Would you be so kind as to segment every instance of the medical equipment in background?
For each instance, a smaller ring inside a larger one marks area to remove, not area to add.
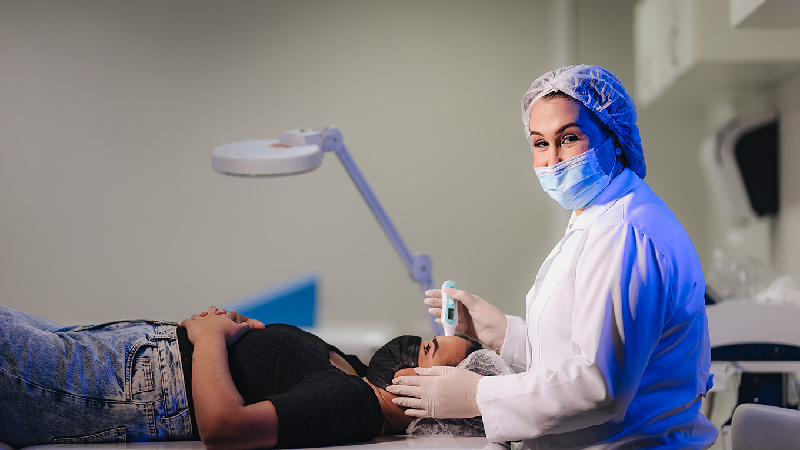
[[[741,250],[714,248],[712,255],[711,269],[705,271],[706,281],[706,295],[712,298],[714,303],[730,301],[758,301],[762,297],[768,294],[774,298],[768,301],[789,299],[792,294],[784,289],[776,292],[779,284],[770,289],[778,277],[770,266],[761,259]],[[767,303],[766,299],[761,303]],[[790,288],[791,284],[785,287]]]
[[[454,336],[456,327],[458,322],[458,314],[456,300],[447,295],[444,291],[444,289],[457,289],[456,283],[448,280],[442,284],[442,300],[441,319],[444,330],[444,336]]]
[[[752,404],[741,404],[734,413],[730,428],[731,441],[733,450],[795,450],[800,448],[800,411],[764,405]]]
[[[701,164],[708,180],[712,197],[732,225],[743,225],[759,217],[778,213],[779,179],[778,120],[774,112],[734,120],[717,132],[705,139],[701,145]]]
[[[800,398],[797,374],[800,370],[800,334],[797,330],[797,325],[800,321],[800,306],[788,304],[757,303],[750,301],[732,301],[707,306],[708,325],[711,348],[711,362],[710,371],[714,376],[714,385],[703,402],[703,412],[720,430],[720,437],[712,449],[736,449],[736,443],[731,444],[732,431],[730,425],[734,411],[739,405],[756,404],[797,410]]]
[[[283,133],[280,139],[253,140],[230,143],[217,147],[212,153],[212,168],[222,174],[247,177],[267,177],[299,174],[312,171],[321,165],[324,153],[330,151],[336,154],[405,264],[412,279],[420,285],[423,294],[434,287],[430,257],[424,253],[412,254],[369,185],[344,144],[340,130],[334,125],[322,127],[290,130]],[[441,326],[430,316],[434,335],[441,334]]]

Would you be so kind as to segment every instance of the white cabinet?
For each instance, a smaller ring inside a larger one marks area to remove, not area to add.
[[[800,67],[800,29],[738,29],[731,26],[731,0],[638,0],[634,12],[634,36],[636,84],[635,89],[637,103],[642,109],[657,104],[701,107],[717,97],[733,100],[749,93],[770,89],[782,78]]]
[[[730,20],[731,26],[742,29],[747,28],[800,28],[800,1],[796,0],[730,0]]]

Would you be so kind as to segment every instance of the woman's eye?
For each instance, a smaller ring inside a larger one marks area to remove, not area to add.
[[[430,343],[428,344],[424,347],[424,354],[427,355],[430,349],[431,345]]]
[[[562,137],[562,144],[565,144],[572,143],[578,140],[578,138],[576,135],[570,134]]]
[[[537,140],[539,141],[534,141],[533,146],[535,148],[546,148],[548,145],[547,141],[541,140]]]

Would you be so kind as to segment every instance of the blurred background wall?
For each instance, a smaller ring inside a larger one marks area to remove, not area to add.
[[[615,72],[634,96],[633,0],[575,0],[567,10],[557,0],[477,1],[217,1],[197,0],[110,2],[104,0],[25,1],[0,0],[0,303],[65,323],[89,323],[121,318],[148,317],[179,320],[212,304],[224,305],[311,270],[321,278],[320,324],[335,327],[370,324],[403,333],[428,333],[429,327],[419,291],[338,161],[328,155],[323,166],[308,175],[273,179],[242,179],[217,175],[209,165],[213,148],[237,140],[278,137],[283,130],[334,123],[342,130],[345,142],[412,251],[424,251],[432,257],[435,282],[451,279],[511,314],[524,314],[524,298],[542,261],[562,235],[569,215],[541,192],[518,111],[521,97],[535,77],[566,63],[600,64]],[[648,168],[647,181],[681,219],[706,267],[719,240],[696,149],[711,127],[706,109],[640,109],[640,125]],[[775,257],[784,271],[800,273],[793,230],[800,214],[796,208],[782,226],[792,248]],[[798,77],[782,88],[786,97],[800,98]],[[786,103],[799,123],[796,101]]]

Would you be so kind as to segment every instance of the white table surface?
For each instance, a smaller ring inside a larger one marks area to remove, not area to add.
[[[326,447],[338,450],[404,450],[408,449],[423,450],[456,449],[475,450],[485,449],[490,450],[501,449],[502,447],[489,443],[485,437],[422,436],[395,435],[397,436],[381,436],[369,442],[332,447]],[[84,448],[88,450],[118,450],[122,449],[139,450],[205,450],[205,446],[199,441],[171,441],[167,442],[144,442],[122,443],[38,445],[25,447],[25,450],[58,450],[72,448]]]

